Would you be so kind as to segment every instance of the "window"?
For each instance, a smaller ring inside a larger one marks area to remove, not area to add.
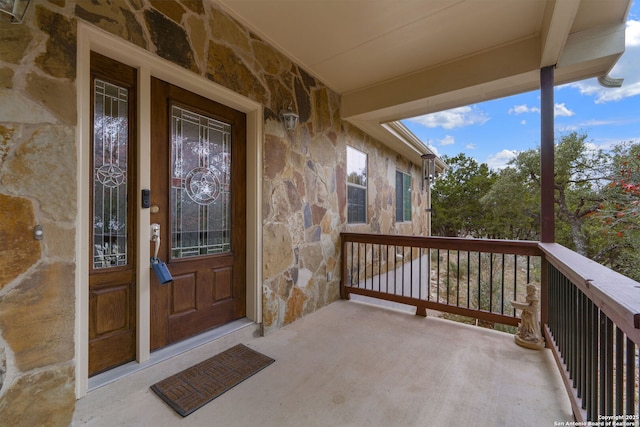
[[[411,176],[400,171],[396,171],[396,222],[411,221]]]
[[[360,151],[351,147],[347,146],[347,219],[348,223],[365,223],[366,219],[367,197],[366,198],[367,188],[367,155]]]

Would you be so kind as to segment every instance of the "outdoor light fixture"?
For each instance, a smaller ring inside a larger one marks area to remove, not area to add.
[[[288,107],[285,111],[284,109],[280,111],[280,117],[284,124],[285,129],[288,131],[294,131],[297,125],[298,120],[299,116],[292,110],[292,103],[290,102]]]
[[[21,23],[31,0],[0,0],[0,12],[6,13],[11,17],[10,20],[11,23]]]
[[[424,192],[435,180],[437,176],[436,167],[435,163],[436,155],[432,153],[428,153],[421,156],[422,160],[422,178],[423,176],[422,185],[422,191]]]

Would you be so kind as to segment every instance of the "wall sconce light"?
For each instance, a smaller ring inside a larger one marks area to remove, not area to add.
[[[295,130],[298,121],[299,115],[292,111],[292,103],[289,103],[288,109],[284,110],[284,109],[280,111],[280,117],[284,124],[285,129],[290,132]]]
[[[422,160],[422,191],[424,192],[435,180],[437,178],[436,165],[435,163],[436,155],[432,153],[428,153],[421,156]]]
[[[31,0],[0,0],[0,12],[6,13],[11,17],[10,20],[11,23],[21,23]]]

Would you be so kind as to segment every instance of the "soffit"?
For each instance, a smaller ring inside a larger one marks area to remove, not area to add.
[[[342,117],[369,132],[385,139],[379,128],[382,123],[536,89],[540,67],[557,64],[556,82],[567,82],[606,74],[624,51],[624,23],[632,0],[289,0],[218,0],[229,13],[342,96]]]
[[[429,0],[297,0],[221,0],[222,4],[237,18],[328,85],[341,94],[350,92],[458,58],[523,39],[539,35],[543,19],[546,2],[542,0]]]

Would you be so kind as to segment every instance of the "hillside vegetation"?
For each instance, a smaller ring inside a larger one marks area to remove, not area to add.
[[[640,219],[638,215],[640,196],[640,143],[620,142],[609,150],[597,149],[586,140],[588,135],[572,132],[559,137],[555,145],[555,192],[556,242],[640,282]],[[432,201],[432,229],[433,235],[524,240],[540,240],[540,148],[520,152],[503,170],[494,171],[464,154],[442,158],[451,169],[434,183]]]

